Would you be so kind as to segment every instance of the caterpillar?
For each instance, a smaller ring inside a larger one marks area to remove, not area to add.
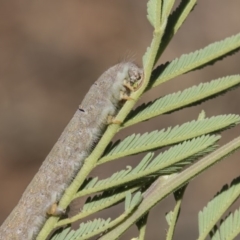
[[[46,220],[49,213],[58,215],[61,214],[61,210],[56,208],[53,213],[52,206],[59,201],[65,190],[69,185],[74,177],[81,168],[85,158],[89,155],[108,125],[117,122],[114,118],[125,101],[131,99],[130,94],[140,86],[143,75],[143,70],[133,63],[129,62],[122,62],[106,70],[91,87],[71,120],[64,130],[60,137],[42,164],[39,170],[26,189],[17,205],[4,222],[0,228],[0,240],[31,240],[35,239],[41,228]]]

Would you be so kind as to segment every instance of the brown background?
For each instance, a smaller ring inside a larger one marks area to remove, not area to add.
[[[128,0],[77,1],[53,0],[48,1],[10,0],[0,0],[0,189],[1,193],[0,204],[0,223],[4,220],[19,199],[22,193],[57,139],[74,112],[86,92],[99,75],[110,66],[124,59],[133,59],[141,65],[141,58],[151,39],[152,29],[145,18],[146,12],[146,1]],[[210,43],[238,33],[240,29],[239,1],[213,0],[202,0],[191,14],[189,18],[171,43],[160,62],[164,62],[181,55],[203,47]],[[197,213],[223,185],[239,175],[239,153],[235,153],[231,157],[210,169],[192,182],[188,188],[185,197],[175,239],[196,239],[198,233],[197,226]],[[194,108],[186,109],[167,116],[162,116],[144,124],[140,124],[128,131],[135,132],[143,132],[175,125],[196,118],[201,109],[205,110],[208,116],[219,114],[232,113],[240,114],[240,89],[236,89],[230,93]],[[148,101],[155,98],[201,82],[205,82],[222,76],[239,73],[240,53],[237,54],[203,70],[190,73],[167,83],[146,94],[141,101]],[[173,200],[170,196],[150,214],[150,222],[147,233],[148,239],[164,239],[167,226],[163,215],[173,207]],[[131,164],[134,160],[128,158],[105,166],[95,171],[101,176],[109,176],[113,171]],[[239,126],[224,133],[223,143],[239,135]],[[129,239],[137,234],[135,226],[121,239]],[[135,162],[139,161],[140,157],[135,157]],[[113,215],[114,211],[110,209],[110,214]],[[124,135],[131,133],[126,131]],[[109,212],[103,215],[108,216]]]

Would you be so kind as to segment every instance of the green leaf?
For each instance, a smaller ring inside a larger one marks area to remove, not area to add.
[[[202,110],[199,115],[198,118],[198,120],[202,120],[206,118],[206,114],[204,110]]]
[[[139,204],[142,200],[142,194],[139,190],[133,197],[131,203],[131,208],[134,208],[139,205]]]
[[[126,193],[125,204],[125,211],[129,209],[130,208],[131,198],[132,197],[130,192],[128,192]]]
[[[214,227],[214,226],[219,220],[224,213],[236,200],[240,195],[240,179],[238,178],[233,181],[230,187],[226,186],[224,186],[222,190],[211,200],[203,210],[199,212],[199,236],[198,240],[202,240],[206,238],[209,233]]]
[[[162,7],[162,21],[165,21],[167,18],[168,20],[168,18],[170,14],[172,9],[175,2],[175,0],[163,0]]]
[[[182,55],[181,57],[163,65],[161,65],[154,70],[150,82],[149,88],[154,87],[162,83],[181,75],[190,71],[198,69],[207,65],[212,64],[221,59],[231,54],[236,51],[240,49],[240,34],[234,35],[236,36],[229,37],[224,40],[217,42],[213,43],[202,49],[191,53]]]
[[[142,195],[140,191],[138,192],[132,197],[131,191],[130,193],[129,191],[126,195],[125,204],[125,211],[129,211],[129,209],[132,209],[136,207],[142,200]]]
[[[149,133],[145,133],[142,135],[138,134],[134,134],[126,138],[122,141],[116,144],[114,144],[112,148],[108,148],[108,152],[105,153],[103,157],[99,160],[98,164],[110,161],[123,157],[158,148],[170,145],[179,142],[192,138],[205,134],[218,131],[234,126],[240,122],[240,115],[225,115],[215,116],[210,118],[206,118],[201,120],[194,120],[190,122],[185,123],[179,126],[179,125],[172,128],[164,129],[160,131],[155,130],[155,131]]]
[[[182,143],[175,146],[164,152],[160,153],[157,157],[153,158],[154,154],[152,153],[148,153],[137,166],[133,169],[129,167],[125,170],[122,170],[119,172],[114,173],[111,177],[98,181],[95,185],[90,187],[86,187],[80,191],[77,195],[78,197],[83,196],[108,189],[123,185],[127,186],[127,184],[136,182],[143,178],[150,177],[150,178],[156,175],[169,174],[180,170],[186,165],[191,163],[198,158],[214,150],[216,146],[215,144],[220,138],[220,136],[208,135],[206,136],[202,136]]]
[[[219,228],[215,233],[211,239],[214,240],[231,240],[236,238],[240,233],[240,209],[236,209],[234,213],[232,213],[224,220]]]
[[[143,66],[146,66],[148,62],[152,62],[152,54],[153,50],[152,50],[154,47],[155,43],[153,41],[149,47],[147,47],[145,54],[144,54],[142,59],[143,63]],[[152,72],[153,65],[150,67],[152,67],[151,70]]]
[[[107,220],[101,219],[94,219],[93,221],[89,221],[85,223],[81,223],[78,230],[70,230],[70,228],[67,228],[59,233],[55,235],[50,239],[52,240],[63,240],[61,239],[68,240],[83,240],[88,239],[107,230],[112,228],[118,224],[126,219],[133,211],[136,207],[141,202],[142,198],[141,192],[137,192],[132,199],[132,195],[129,191],[126,195],[125,212],[113,221],[109,218]]]
[[[124,187],[116,188],[111,190],[105,191],[102,194],[96,195],[92,197],[88,197],[84,205],[78,214],[75,215],[70,218],[68,218],[61,220],[57,223],[56,227],[64,226],[77,221],[102,210],[112,206],[117,203],[122,202],[125,197],[127,192],[132,192],[130,193],[136,192],[139,188],[140,187],[128,188]]]
[[[142,59],[143,61],[144,76],[144,80],[143,87],[147,87],[151,76],[152,70],[156,62],[156,57],[159,50],[160,43],[166,27],[167,22],[167,18],[162,21],[161,22],[162,16],[162,0],[149,0],[147,4],[147,10],[148,14],[147,16],[151,24],[153,25],[154,29],[153,38],[151,42],[150,47],[148,47]]]
[[[82,240],[87,239],[100,233],[108,226],[111,220],[109,217],[107,220],[101,219],[96,219],[92,221],[89,221],[85,223],[81,223],[78,230],[71,230],[71,228],[67,228],[65,229],[61,232],[55,235],[51,240],[75,240]]]
[[[164,14],[167,11],[163,11],[163,14],[165,16],[169,16],[169,17],[168,18],[167,24],[163,37],[160,47],[157,54],[156,61],[157,61],[162,54],[165,49],[171,40],[174,35],[175,35],[180,27],[186,19],[189,14],[192,10],[196,3],[196,0],[182,0],[180,4],[177,8],[170,16],[169,15],[170,11],[168,10],[166,14]],[[168,3],[170,1],[166,0],[168,1],[164,1],[164,3]],[[171,9],[172,7],[171,5],[168,9]]]
[[[154,28],[157,28],[160,22],[161,10],[161,8],[162,0],[149,0],[147,4],[147,17],[149,21]]]
[[[136,110],[131,111],[123,125],[122,128],[124,128],[140,122],[145,121],[152,118],[162,114],[172,112],[176,110],[182,109],[184,107],[195,105],[207,100],[232,89],[240,85],[240,75],[232,75],[234,76],[229,76],[210,81],[210,82],[200,84],[176,93],[169,94],[154,101],[140,106]]]
[[[173,26],[175,32],[180,28],[186,19],[189,15],[190,13],[194,8],[196,6],[197,0],[182,0],[178,7],[169,18],[169,24]]]
[[[127,220],[118,225],[114,230],[115,231],[111,230],[98,240],[106,240],[114,238],[114,236],[121,236],[130,226],[134,224],[136,220],[141,218],[143,216],[160,201],[174,191],[175,191],[205,170],[211,166],[218,162],[222,159],[240,148],[240,136],[222,147],[197,162],[186,169],[182,172],[169,177],[168,179],[163,181],[163,177],[159,177],[149,188],[146,192],[143,193],[143,201]],[[240,224],[237,225],[240,226]]]

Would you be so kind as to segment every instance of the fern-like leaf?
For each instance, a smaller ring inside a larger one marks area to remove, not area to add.
[[[93,209],[99,209],[99,208],[103,209],[112,205],[118,202],[123,199],[126,195],[128,193],[130,193],[136,191],[137,188],[134,188],[130,190],[122,190],[125,188],[120,188],[122,191],[118,190],[120,189],[115,189],[103,192],[102,194],[94,196],[95,197],[89,197],[83,207],[82,212],[93,212]]]
[[[121,188],[116,188],[108,191],[104,191],[102,194],[96,195],[92,197],[88,197],[80,212],[72,217],[71,218],[67,218],[59,221],[56,226],[57,227],[63,226],[77,221],[95,213],[112,206],[117,203],[122,202],[125,197],[127,193],[128,192],[132,193],[137,191],[140,187],[129,188],[123,187],[119,187]]]
[[[158,16],[161,16],[161,7],[162,9],[161,5],[162,1],[156,0],[149,0],[147,4],[147,17],[149,21],[154,28],[156,28],[159,22],[160,22],[160,17],[158,20]]]
[[[211,239],[214,240],[232,240],[240,234],[240,209],[238,209],[234,211],[236,212],[230,214],[222,223],[219,228],[214,234]]]
[[[182,0],[179,6],[173,13],[169,18],[169,21],[170,25],[174,23],[174,26],[175,32],[179,29],[195,6],[197,2],[197,0]]]
[[[132,197],[131,191],[130,193],[129,191],[126,195],[125,206],[125,211],[128,211],[134,208],[139,205],[139,204],[142,200],[142,194],[140,191],[138,192]]]
[[[137,192],[133,197],[131,193],[132,192],[127,192],[126,194],[125,209],[125,213],[120,216],[113,221],[109,218],[107,220],[101,219],[94,219],[93,221],[89,221],[86,223],[81,223],[78,230],[72,230],[69,228],[67,228],[61,232],[55,235],[51,240],[81,240],[88,239],[107,230],[108,229],[118,224],[126,218],[139,204],[142,200],[142,196],[141,192]]]
[[[95,220],[84,223],[81,223],[78,230],[71,230],[71,228],[67,228],[65,229],[61,232],[55,235],[51,240],[82,240],[87,239],[100,233],[105,230],[108,226],[111,220],[109,217],[107,220],[101,219],[95,219]]]
[[[175,146],[164,152],[160,153],[157,157],[153,158],[155,153],[148,153],[136,167],[132,169],[130,166],[125,170],[122,170],[113,174],[112,176],[106,179],[100,180],[96,182],[94,186],[89,187],[87,186],[75,195],[79,197],[97,192],[102,191],[107,188],[112,188],[123,185],[126,185],[132,182],[133,183],[141,179],[158,175],[166,174],[170,174],[179,170],[185,166],[185,165],[189,164],[198,157],[210,152],[214,150],[215,143],[220,139],[220,136],[208,135],[206,136],[202,136],[182,143]]]
[[[164,198],[184,185],[201,173],[221,160],[227,156],[240,148],[240,137],[236,138],[220,148],[187,168],[183,171],[172,176],[168,176],[167,180],[163,175],[157,179],[143,194],[143,200],[139,206],[136,210],[127,220],[128,221],[123,222],[114,229],[114,231],[110,231],[100,238],[102,240],[114,239],[115,235],[121,236],[129,227],[135,223],[136,219],[139,219],[147,213],[152,208]]]
[[[163,36],[160,48],[159,48],[156,60],[158,60],[161,55],[172,38],[173,37],[184,22],[189,14],[193,9],[195,5],[197,0],[182,0],[181,2],[175,11],[169,16],[167,24],[164,35]]]
[[[214,226],[224,213],[236,200],[240,195],[240,179],[238,178],[232,182],[231,187],[225,186],[208,204],[203,210],[199,212],[199,236],[198,240],[202,240],[206,238],[209,233],[214,227]]]
[[[99,164],[123,157],[158,148],[173,144],[179,142],[192,138],[205,134],[218,131],[234,126],[240,122],[240,115],[225,115],[215,116],[210,118],[206,118],[201,120],[194,120],[190,122],[175,126],[176,127],[160,130],[162,131],[155,131],[148,133],[144,133],[143,135],[137,134],[138,135],[133,134],[117,144],[114,144],[112,148],[108,148],[108,152],[105,153],[103,157],[99,160],[98,164]]]
[[[173,6],[175,2],[175,0],[164,0],[162,4],[162,21],[165,21],[166,18],[168,18],[171,12]]]
[[[195,70],[206,65],[212,64],[235,51],[239,50],[240,46],[240,34],[230,37],[218,42],[213,43],[202,49],[196,51],[189,54],[185,54],[178,58],[168,63],[161,65],[154,70],[152,76],[151,80],[150,87],[154,87],[160,84],[178,76],[193,70]]]
[[[162,114],[172,112],[188,106],[195,105],[207,100],[208,99],[224,93],[240,85],[240,75],[232,75],[234,76],[229,76],[214,80],[210,82],[200,84],[184,90],[184,91],[170,94],[156,100],[140,106],[136,110],[131,111],[123,125],[123,128],[127,127],[140,122],[145,121],[152,118]]]

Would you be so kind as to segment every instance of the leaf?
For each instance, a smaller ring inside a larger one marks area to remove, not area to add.
[[[126,195],[126,193],[130,193],[134,191],[136,191],[137,188],[130,189],[124,190],[124,188],[118,188],[120,189],[115,189],[107,191],[104,191],[102,194],[94,196],[95,197],[89,197],[84,205],[82,211],[80,212],[93,212],[94,209],[100,209],[100,210],[108,207],[118,202],[123,199]]]
[[[130,192],[128,192],[126,193],[125,204],[125,211],[129,209],[130,208],[130,204],[131,198],[132,197]]]
[[[179,142],[192,138],[205,134],[218,131],[234,126],[240,122],[240,115],[225,115],[215,116],[210,118],[206,118],[201,120],[195,120],[177,126],[159,131],[156,130],[152,132],[148,133],[144,133],[143,135],[138,134],[134,134],[129,136],[122,141],[117,144],[114,144],[113,148],[109,149],[99,161],[98,164],[100,164],[123,157],[158,148],[170,145]]]
[[[172,38],[177,32],[180,27],[186,19],[189,14],[193,9],[196,3],[196,0],[182,0],[178,7],[177,8],[168,18],[167,24],[160,47],[157,54],[156,61],[157,61],[162,54],[165,49],[171,40]],[[166,11],[168,12],[167,14],[163,14],[164,16],[168,16],[170,11]],[[168,1],[164,1],[164,3],[168,3]]]
[[[96,195],[92,197],[88,197],[85,203],[79,213],[75,215],[70,218],[68,218],[61,220],[57,223],[56,227],[59,227],[64,226],[77,221],[102,210],[112,206],[117,203],[122,202],[125,197],[127,192],[131,192],[132,193],[138,190],[139,188],[140,187],[129,188],[123,187],[119,187],[121,188],[117,188],[106,191],[98,195]],[[77,195],[74,197],[77,198]]]
[[[150,177],[150,178],[156,175],[170,174],[177,171],[181,169],[186,165],[191,163],[198,158],[214,150],[216,146],[215,143],[219,140],[220,136],[208,136],[202,136],[182,143],[175,146],[164,152],[160,153],[157,157],[153,158],[154,154],[149,152],[136,167],[132,169],[130,168],[115,173],[109,178],[98,181],[95,185],[90,187],[86,187],[78,193],[78,197],[83,196],[90,194],[119,186],[127,185],[132,182],[132,183],[138,181],[143,178]]]
[[[240,234],[240,209],[236,209],[234,213],[232,213],[224,220],[219,228],[215,233],[211,239],[214,240],[230,240],[235,239],[236,236]]]
[[[147,47],[145,54],[144,54],[142,59],[143,63],[143,66],[147,66],[147,63],[151,61],[152,56],[151,52],[152,54],[153,43],[154,42],[152,42],[150,47]],[[152,72],[152,69],[151,70]]]
[[[199,115],[198,118],[198,120],[202,120],[206,118],[206,114],[204,110],[202,110]]]
[[[112,228],[116,225],[123,221],[139,204],[142,200],[142,196],[141,192],[137,192],[133,197],[130,191],[128,191],[126,195],[125,208],[125,212],[113,221],[109,218],[107,220],[101,219],[94,219],[93,221],[89,221],[85,223],[81,223],[78,230],[70,230],[70,228],[68,228],[55,235],[51,240],[63,240],[61,239],[70,240],[81,240],[88,239],[107,230],[108,229]]]
[[[154,28],[154,32],[152,41],[149,48],[148,46],[147,49],[142,59],[143,63],[144,75],[144,81],[143,85],[147,86],[149,82],[154,64],[155,66],[157,52],[158,52],[162,37],[164,33],[167,22],[167,18],[162,21],[161,22],[162,15],[161,10],[162,12],[162,0],[149,0],[147,4],[147,13],[148,11],[147,17],[150,22]]]
[[[129,216],[127,220],[118,225],[114,230],[111,230],[98,240],[104,240],[113,239],[116,234],[119,238],[125,231],[139,219],[147,213],[152,208],[164,198],[184,185],[192,179],[219,161],[240,148],[240,136],[220,148],[214,152],[205,157],[189,167],[180,173],[173,175],[175,176],[171,176],[166,180],[162,182],[162,176],[157,179],[149,188],[146,192],[143,193],[143,201],[136,210]]]
[[[196,51],[189,54],[184,54],[179,58],[177,58],[169,63],[167,63],[156,68],[153,72],[149,87],[155,87],[160,84],[190,71],[198,69],[207,65],[212,64],[221,59],[231,54],[236,51],[240,49],[240,34],[230,37],[218,42],[213,43],[202,49]]]
[[[186,19],[190,13],[194,8],[196,6],[197,0],[182,0],[179,6],[175,11],[169,18],[170,18],[169,20],[170,24],[174,23],[174,26],[175,32],[179,29]]]
[[[163,1],[159,0],[149,0],[147,4],[147,17],[149,21],[154,28],[157,28],[159,21],[160,23],[161,9],[161,2]]]
[[[167,18],[168,20],[168,18],[170,14],[172,9],[175,2],[175,0],[163,0],[162,7],[162,21],[165,21]]]
[[[138,192],[132,197],[131,191],[130,193],[129,191],[126,195],[125,204],[125,211],[128,211],[134,208],[139,205],[139,204],[142,200],[142,195],[140,191]]]
[[[165,217],[168,224],[170,226],[172,222],[173,218],[173,213],[174,215],[173,211],[169,211],[166,215]]]
[[[214,226],[219,220],[224,213],[236,200],[240,195],[240,178],[238,178],[233,181],[230,187],[226,186],[211,200],[203,210],[199,212],[199,236],[198,240],[202,240],[206,238],[209,233],[214,227]]]
[[[89,221],[85,223],[81,223],[78,230],[71,230],[71,228],[67,228],[65,229],[61,232],[55,235],[51,240],[63,240],[61,239],[68,240],[83,240],[89,238],[98,234],[106,229],[111,220],[109,217],[107,220],[101,219],[96,219],[92,221]]]
[[[232,75],[234,76],[229,76],[210,81],[210,82],[200,84],[176,93],[169,94],[152,102],[147,103],[140,106],[136,109],[130,112],[127,118],[122,127],[124,128],[140,122],[145,121],[152,118],[162,114],[171,112],[188,106],[195,105],[204,101],[208,99],[224,93],[234,88],[235,87],[240,85],[240,75]]]

